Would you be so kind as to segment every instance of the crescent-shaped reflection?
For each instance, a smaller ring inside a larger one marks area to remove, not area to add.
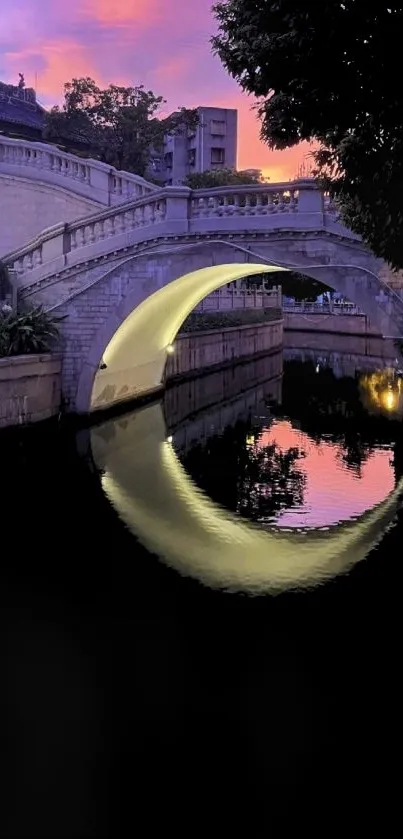
[[[277,593],[290,589],[311,587],[348,570],[366,557],[371,549],[378,543],[395,516],[403,494],[403,478],[386,499],[357,519],[330,528],[305,531],[264,530],[225,511],[215,504],[197,488],[180,463],[171,444],[166,439],[166,428],[161,404],[154,404],[129,415],[111,420],[91,429],[91,445],[95,464],[101,470],[104,491],[120,517],[146,548],[181,574],[194,578],[211,587],[252,594]]]

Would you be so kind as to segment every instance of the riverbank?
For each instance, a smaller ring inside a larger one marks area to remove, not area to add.
[[[42,354],[0,358],[0,429],[40,422],[48,419],[58,414],[60,410],[61,398],[61,359],[59,355]]]
[[[168,359],[165,372],[165,381],[168,385],[186,378],[203,375],[211,371],[227,367],[239,362],[267,355],[280,350],[283,344],[283,321],[280,309],[269,309],[257,311],[251,310],[233,312],[201,313],[194,313],[186,320],[175,341],[175,351]]]
[[[318,312],[311,312],[307,313],[297,312],[290,312],[284,311],[284,331],[297,331],[303,333],[319,332],[329,334],[335,334],[351,336],[368,336],[382,338],[379,332],[374,329],[367,315],[363,314],[338,314]]]

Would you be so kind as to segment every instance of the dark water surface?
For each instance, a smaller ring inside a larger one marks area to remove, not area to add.
[[[1,691],[0,836],[43,837],[285,837],[320,831],[322,836],[374,833],[393,835],[399,814],[401,731],[401,574],[403,523],[398,494],[403,475],[402,394],[398,375],[380,370],[394,361],[313,349],[306,355],[297,348],[169,389],[162,406],[150,406],[77,435],[45,428],[20,436],[2,435]]]

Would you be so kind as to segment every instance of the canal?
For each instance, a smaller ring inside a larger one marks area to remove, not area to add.
[[[284,351],[168,388],[163,401],[79,431],[47,426],[22,435],[8,434],[2,437],[2,601],[1,782],[0,835],[18,837],[222,836],[287,837],[306,828],[328,835],[373,829],[392,834],[397,813],[401,717],[400,658],[400,571],[403,531],[400,497],[403,492],[403,390],[393,356],[361,339],[319,338],[303,350],[294,335]]]

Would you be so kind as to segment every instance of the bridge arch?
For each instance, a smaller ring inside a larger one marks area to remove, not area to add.
[[[90,443],[95,465],[101,472],[104,491],[121,519],[147,549],[179,573],[198,580],[209,587],[251,594],[277,594],[288,590],[310,588],[349,571],[366,557],[379,542],[401,506],[403,494],[403,477],[389,495],[357,518],[324,528],[290,530],[260,527],[222,509],[197,488],[182,466],[169,439],[161,405],[156,403],[123,418],[115,418],[91,429]]]
[[[170,351],[174,351],[174,341],[180,327],[188,315],[208,294],[229,283],[249,275],[277,272],[279,268],[275,265],[237,263],[205,267],[185,274],[169,282],[139,302],[138,288],[128,295],[98,333],[79,380],[75,407],[79,413],[107,408],[128,399],[158,390],[163,382],[165,365]]]
[[[320,234],[297,237],[284,232],[280,235],[255,239],[251,237],[213,238],[194,241],[171,241],[149,244],[147,250],[132,254],[113,253],[108,261],[80,271],[72,281],[78,286],[68,298],[50,308],[69,315],[64,332],[67,340],[63,386],[68,396],[70,409],[83,413],[107,407],[159,388],[162,383],[167,350],[172,344],[180,326],[190,312],[205,296],[226,283],[255,273],[294,270],[319,280],[340,291],[362,308],[381,335],[399,334],[400,308],[394,319],[392,293],[375,274],[375,258],[356,243],[344,242],[338,237]],[[52,293],[60,294],[57,284],[33,294],[38,303]],[[383,300],[378,299],[384,288],[387,292]],[[107,367],[99,370],[102,360]]]

